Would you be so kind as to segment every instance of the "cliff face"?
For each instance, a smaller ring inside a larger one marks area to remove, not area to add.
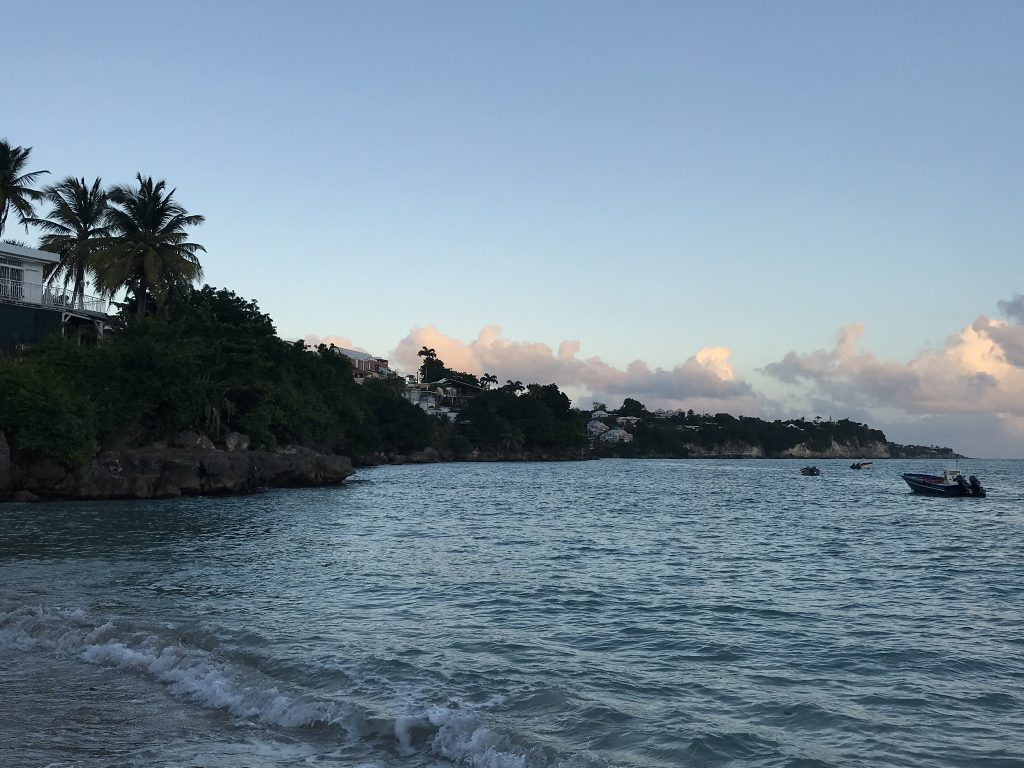
[[[888,444],[880,442],[867,442],[863,444],[857,442],[850,444],[840,444],[833,441],[830,447],[823,451],[812,451],[805,445],[799,445],[782,453],[783,457],[796,458],[864,458],[869,459],[880,458],[890,458],[891,455]]]
[[[741,458],[745,459],[764,458],[764,453],[761,447],[739,442],[729,442],[711,448],[695,445],[688,446],[688,456],[694,458]]]
[[[339,484],[354,473],[349,458],[322,454],[303,448],[287,448],[276,451],[223,451],[206,449],[161,447],[103,452],[94,459],[77,466],[68,466],[50,458],[12,467],[10,489],[18,500],[51,499],[96,499],[163,498],[190,495],[249,493],[263,487],[290,487]]]

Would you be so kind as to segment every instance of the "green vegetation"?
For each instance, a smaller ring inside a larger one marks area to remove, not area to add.
[[[62,277],[64,288],[73,283],[72,306],[82,306],[88,272],[94,268],[95,255],[107,240],[110,233],[107,223],[107,196],[98,177],[90,186],[85,180],[68,177],[58,184],[46,188],[43,193],[45,201],[50,204],[51,210],[46,218],[30,218],[30,222],[44,231],[40,244],[40,249],[59,255],[60,261],[50,276],[50,282]]]
[[[7,140],[3,138],[0,142],[0,236],[4,231],[9,214],[12,209],[27,230],[27,224],[34,216],[34,203],[42,199],[44,193],[32,188],[38,177],[49,172],[45,170],[29,172],[25,170],[32,147],[12,147]]]
[[[507,386],[494,390],[485,390],[469,401],[460,414],[456,427],[465,442],[481,450],[514,454],[524,450],[533,453],[557,454],[566,451],[586,449],[585,417],[571,409],[571,400],[553,384],[543,385],[531,384],[520,390]]]
[[[362,386],[355,382],[349,360],[323,346],[309,351],[302,342],[290,343],[278,338],[271,319],[255,304],[227,290],[204,287],[168,303],[160,316],[138,318],[133,311],[123,312],[108,339],[96,346],[81,346],[72,340],[55,337],[17,359],[0,359],[0,390],[9,394],[0,400],[0,425],[17,450],[74,462],[89,458],[102,446],[138,446],[168,439],[180,431],[194,431],[219,441],[229,430],[245,433],[255,446],[299,445],[357,456],[380,451],[404,451],[426,447],[431,441],[430,417],[400,397],[393,383],[377,382]]]
[[[597,441],[594,451],[600,455],[684,457],[709,453],[741,453],[746,448],[758,449],[763,456],[781,456],[787,451],[801,446],[811,453],[826,453],[835,445],[851,447],[884,446],[888,443],[883,432],[847,419],[833,421],[797,419],[766,421],[756,417],[734,416],[726,413],[698,414],[693,411],[651,414],[643,404],[628,397],[615,415],[639,418],[635,424],[625,425],[634,440],[622,443]]]

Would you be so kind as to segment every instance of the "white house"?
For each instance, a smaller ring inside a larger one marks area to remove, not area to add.
[[[634,438],[633,435],[621,428],[615,428],[603,433],[599,437],[600,440],[607,442],[621,442],[625,443],[632,442]]]
[[[462,381],[444,378],[435,382],[425,383],[411,383],[406,386],[405,394],[411,403],[418,406],[431,415],[442,415],[454,422],[457,419],[460,411],[468,401],[481,392],[482,388]]]
[[[107,317],[107,302],[103,299],[91,296],[73,297],[71,288],[64,289],[60,284],[47,285],[46,279],[59,261],[57,254],[0,242],[0,348],[36,343],[56,332],[67,333],[71,329],[80,334],[102,337]]]

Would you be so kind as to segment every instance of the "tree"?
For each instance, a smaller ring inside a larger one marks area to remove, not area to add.
[[[485,389],[490,389],[491,385],[497,385],[498,379],[496,375],[489,373],[485,373],[480,379],[481,383]]]
[[[519,453],[522,449],[525,443],[525,436],[522,429],[517,426],[512,426],[501,435],[501,446],[506,453],[513,454]]]
[[[516,394],[523,392],[525,388],[522,382],[517,380],[515,381],[509,379],[501,389],[508,392]]]
[[[622,416],[628,416],[644,418],[647,414],[647,410],[645,405],[639,401],[635,399],[627,397],[624,401],[618,412]]]
[[[46,188],[43,195],[52,208],[47,217],[29,220],[45,232],[40,241],[42,250],[58,254],[61,260],[49,277],[50,283],[62,276],[65,289],[73,282],[72,305],[82,307],[86,275],[92,268],[93,255],[109,235],[106,225],[107,196],[98,177],[89,187],[84,179],[69,177],[58,184]]]
[[[49,172],[45,170],[24,172],[32,147],[12,147],[7,140],[3,138],[0,142],[0,234],[3,233],[9,213],[12,209],[18,214],[19,220],[28,230],[28,223],[34,216],[33,203],[42,199],[43,193],[31,187],[38,177]]]
[[[114,186],[108,193],[109,204],[107,222],[111,235],[102,249],[95,254],[94,263],[98,286],[103,293],[112,295],[124,287],[131,292],[136,304],[136,317],[144,316],[150,303],[161,308],[169,295],[181,294],[204,275],[196,253],[205,250],[204,246],[187,241],[187,229],[205,222],[204,216],[190,214],[174,200],[175,189],[166,192],[166,182],[137,174],[138,188],[125,185]]]
[[[419,369],[421,381],[426,382],[430,382],[439,380],[445,377],[447,373],[447,369],[443,361],[439,359],[434,349],[423,346],[417,355],[423,357],[423,362]]]

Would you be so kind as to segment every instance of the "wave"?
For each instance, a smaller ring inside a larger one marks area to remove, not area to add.
[[[241,720],[282,728],[319,730],[329,737],[330,730],[402,757],[424,753],[470,768],[551,768],[555,766],[579,766],[608,765],[576,756],[565,758],[546,755],[542,750],[514,745],[513,740],[487,725],[483,709],[501,702],[500,696],[478,707],[432,705],[415,700],[398,704],[397,711],[378,714],[371,705],[345,697],[344,691],[328,695],[270,678],[251,665],[237,663],[209,649],[182,642],[172,631],[137,628],[129,620],[93,617],[83,609],[39,607],[22,606],[0,613],[0,648],[49,653],[95,665],[140,674],[165,684],[173,694],[187,697],[208,708],[225,710]]]

